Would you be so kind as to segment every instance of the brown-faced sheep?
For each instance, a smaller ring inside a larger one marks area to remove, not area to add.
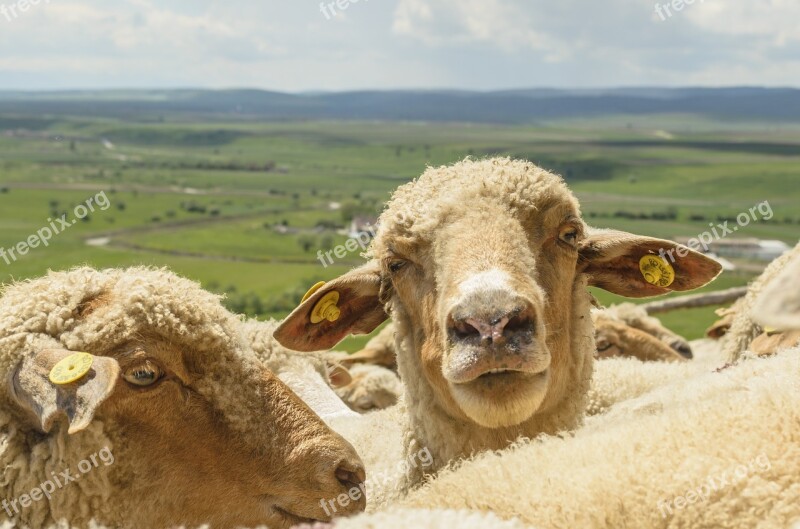
[[[217,296],[205,292],[196,284],[163,270],[139,268],[100,271],[82,268],[4,287],[0,303],[0,368],[5,382],[0,393],[0,461],[3,471],[0,487],[4,510],[15,526],[39,529],[59,522],[82,528],[93,522],[119,528],[154,528],[208,525],[212,527],[259,526],[288,527],[306,519],[329,519],[319,500],[347,492],[364,480],[362,464],[351,446],[331,430],[271,372],[262,366],[240,339],[239,320],[223,308]],[[342,508],[345,513],[359,511],[365,506],[362,499]]]
[[[368,263],[323,286],[296,309],[275,332],[276,338],[289,348],[304,351],[329,349],[350,333],[369,333],[391,314],[395,322],[399,372],[404,383],[408,416],[406,452],[412,454],[424,446],[432,453],[435,464],[408,479],[412,483],[450,463],[479,451],[504,448],[517,438],[572,430],[580,424],[586,405],[595,349],[587,288],[588,284],[630,297],[643,297],[696,288],[715,278],[722,268],[715,261],[672,242],[615,231],[589,229],[581,218],[577,202],[561,178],[527,162],[497,158],[428,169],[418,180],[398,188],[381,217],[379,230],[371,246]],[[657,254],[673,250],[680,254],[671,271]]]
[[[654,320],[659,325],[654,328],[651,323],[645,330],[629,323],[619,317],[610,309],[603,310],[593,310],[592,314],[598,358],[627,357],[633,357],[643,361],[655,361],[682,362],[687,360],[686,352],[691,356],[691,349],[687,341],[685,347],[681,346],[684,355],[652,332],[658,332],[658,328],[671,332],[662,327],[656,318],[649,317],[643,321]]]
[[[604,308],[601,312],[606,319],[615,320],[632,328],[636,329],[656,338],[684,358],[689,359],[693,357],[691,346],[685,338],[665,327],[658,318],[650,315],[644,307],[630,303],[621,303]],[[653,355],[657,357],[674,358],[666,352]]]

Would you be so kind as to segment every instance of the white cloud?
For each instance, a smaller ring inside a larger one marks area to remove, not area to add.
[[[393,29],[395,34],[416,39],[430,46],[461,46],[467,44],[479,44],[493,46],[505,52],[525,50],[547,50],[552,53],[551,58],[556,58],[557,42],[547,37],[545,33],[537,30],[530,15],[523,9],[524,4],[499,0],[399,0],[394,12]]]
[[[319,0],[162,0],[54,0],[35,6],[12,21],[0,19],[0,89],[53,88],[104,86],[250,86],[282,90],[369,88],[491,88],[549,86],[593,87],[614,85],[761,84],[800,85],[800,0],[697,0],[664,22],[655,15],[654,3],[664,4],[672,0],[433,0],[360,0],[329,20],[320,11]],[[7,5],[18,0],[0,0]]]

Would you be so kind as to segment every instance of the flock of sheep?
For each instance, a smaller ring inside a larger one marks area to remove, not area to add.
[[[428,528],[452,527],[485,528],[789,528],[800,519],[800,245],[771,265],[734,307],[729,330],[719,342],[688,343],[632,304],[598,310],[587,285],[634,298],[691,290],[712,281],[721,270],[716,262],[695,251],[653,270],[653,257],[677,247],[673,242],[586,226],[574,196],[559,177],[526,162],[497,158],[428,169],[418,180],[398,188],[386,208],[364,265],[309,292],[301,305],[281,322],[246,321],[224,309],[218,297],[164,269],[97,270],[80,268],[6,286],[0,298],[0,365],[6,381],[0,392],[0,510],[13,527],[245,527]],[[344,336],[371,332],[389,318],[392,323],[355,356],[330,352]],[[114,454],[113,464],[83,465],[102,449]]]

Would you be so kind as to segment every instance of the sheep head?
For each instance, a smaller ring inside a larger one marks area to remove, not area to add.
[[[83,526],[75,516],[91,515],[98,523],[121,527],[157,527],[190,526],[231,527],[264,525],[287,528],[307,520],[325,520],[365,509],[364,495],[330,509],[320,502],[347,493],[365,480],[363,465],[351,445],[331,430],[238,339],[238,320],[221,306],[217,297],[201,290],[199,285],[162,270],[141,269],[102,271],[80,269],[9,287],[0,305],[0,315],[27,314],[17,328],[9,327],[0,339],[0,351],[19,351],[22,358],[12,367],[2,397],[31,439],[57,447],[76,445],[86,450],[101,439],[113,448],[114,464],[94,471],[112,486],[98,511],[80,514],[71,506],[90,502],[84,498],[51,504],[49,516]],[[83,487],[74,486],[58,492],[63,495],[80,494]],[[29,331],[52,325],[51,334]],[[58,366],[64,362],[67,375],[60,378]],[[87,454],[66,454],[65,462]],[[50,476],[31,477],[35,484]],[[32,308],[18,306],[26,298]]]
[[[578,203],[561,178],[526,162],[497,159],[465,162],[428,170],[421,178],[398,189],[382,215],[367,264],[325,285],[291,314],[274,334],[285,346],[299,350],[315,350],[330,347],[348,333],[368,333],[391,313],[398,326],[398,364],[405,384],[427,383],[437,407],[452,419],[490,429],[517,427],[543,414],[559,415],[559,407],[589,378],[593,350],[587,284],[630,297],[643,297],[699,287],[714,278],[722,268],[714,261],[691,250],[673,264],[676,277],[669,285],[646,281],[640,268],[641,258],[675,249],[676,243],[614,231],[591,230],[582,220]],[[318,301],[335,290],[339,295],[339,319],[312,324],[309,315]]]

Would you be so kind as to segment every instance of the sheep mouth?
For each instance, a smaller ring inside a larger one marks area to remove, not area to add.
[[[313,524],[317,522],[325,522],[327,520],[304,517],[293,513],[276,505],[272,507],[272,511],[285,521],[290,528],[296,525],[307,524]]]
[[[523,382],[546,373],[550,366],[550,353],[529,351],[521,352],[490,352],[468,349],[454,351],[444,366],[443,373],[446,379],[454,385],[491,384]]]

